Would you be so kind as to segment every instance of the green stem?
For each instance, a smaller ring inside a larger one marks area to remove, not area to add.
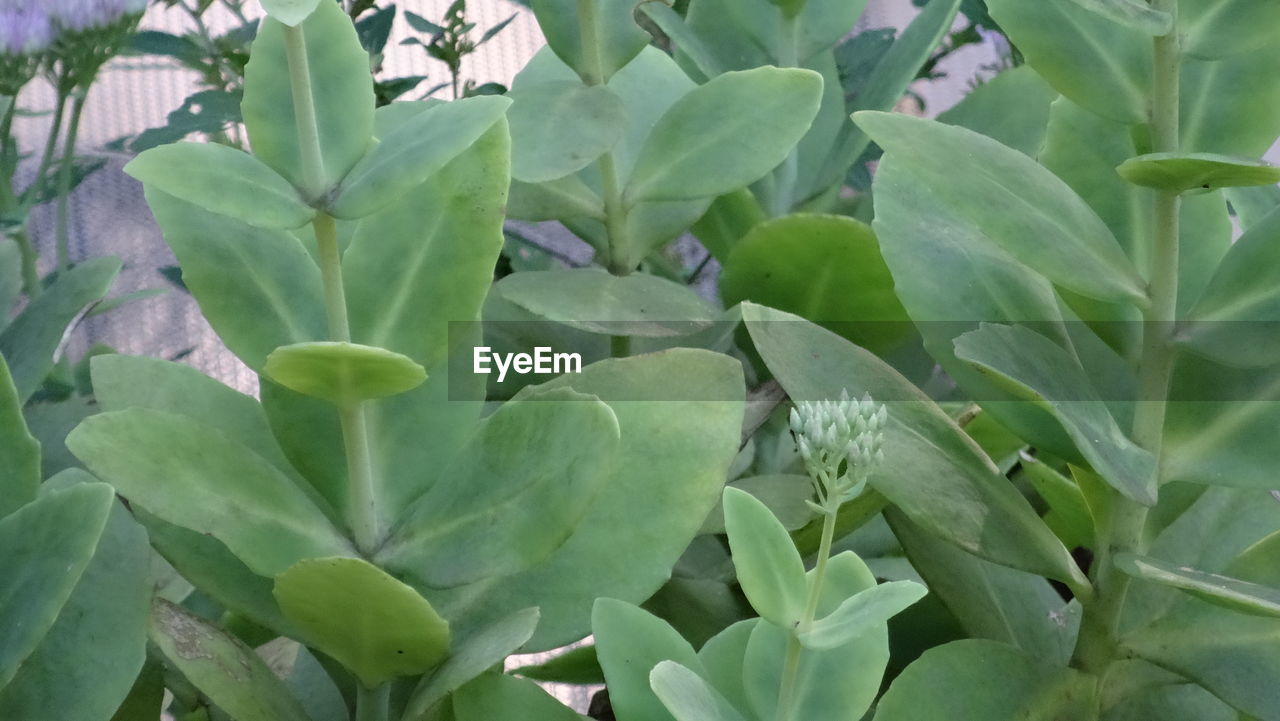
[[[33,207],[44,185],[44,178],[52,164],[59,139],[61,135],[66,106],[70,93],[61,89],[63,83],[59,82],[57,96],[50,129],[47,135],[45,145],[38,168],[33,181],[23,193],[22,200],[22,207],[24,211]]]
[[[1157,458],[1157,483],[1161,477],[1161,455],[1169,388],[1174,366],[1175,352],[1171,342],[1176,318],[1178,283],[1181,197],[1176,193],[1157,191],[1154,204],[1152,269],[1149,283],[1150,307],[1144,311],[1143,349],[1138,371],[1138,396],[1132,430],[1133,441]],[[1121,615],[1131,579],[1114,566],[1115,555],[1124,552],[1144,553],[1147,549],[1146,528],[1148,509],[1112,491],[1108,506],[1099,523],[1093,572],[1096,595],[1086,614],[1076,651],[1076,662],[1087,671],[1102,675],[1120,655],[1117,646]],[[1153,49],[1154,64],[1151,122],[1154,152],[1177,152],[1180,147],[1179,93],[1182,53],[1177,31],[1154,40]],[[1153,7],[1177,15],[1177,0],[1156,0]]]
[[[24,292],[30,300],[38,297],[43,290],[37,266],[38,255],[25,228],[20,228],[13,233],[13,238],[19,249]]]
[[[798,149],[792,148],[784,161],[773,173],[774,182],[768,204],[771,215],[775,217],[786,215],[793,205],[796,185],[798,177]],[[779,67],[799,67],[799,34],[800,24],[797,17],[782,11],[781,36],[778,61]]]
[[[339,408],[348,472],[349,521],[357,548],[366,555],[375,549],[380,540],[372,462],[364,403],[356,403]],[[286,48],[305,187],[314,202],[327,191],[323,160],[306,51],[305,35],[301,27],[285,28]],[[336,220],[325,212],[319,212],[313,221],[326,308],[329,339],[338,342],[350,342],[351,338]]]
[[[57,194],[56,256],[58,269],[69,270],[71,266],[69,254],[69,199],[74,170],[75,150],[84,107],[87,99],[88,87],[73,92],[72,111],[68,126],[62,154],[62,159],[59,171]]]
[[[357,684],[356,714],[354,721],[389,721],[389,706],[390,684],[385,683],[373,689],[368,689],[361,684]]]
[[[834,538],[839,502],[835,500],[835,505],[828,499],[824,520],[821,539],[813,573],[813,581],[809,586],[806,607],[803,615],[788,639],[776,714],[775,718],[779,721],[790,721],[794,714],[796,683],[803,649],[798,635],[809,630],[815,619],[825,580],[827,565]]]

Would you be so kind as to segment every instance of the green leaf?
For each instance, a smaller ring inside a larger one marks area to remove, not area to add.
[[[1280,357],[1280,343],[1275,332],[1280,316],[1280,238],[1280,210],[1272,212],[1254,225],[1233,245],[1221,262],[1200,299],[1189,313],[1189,319],[1179,334],[1180,341],[1189,349],[1222,364],[1237,367],[1261,367],[1273,365]]]
[[[1057,519],[1064,526],[1057,532],[1068,547],[1093,547],[1095,536],[1094,519],[1080,488],[1077,484],[1044,462],[1022,451],[1018,456],[1023,476],[1050,507],[1050,516]]]
[[[603,685],[606,681],[598,660],[596,646],[592,644],[586,644],[557,655],[542,663],[521,666],[511,669],[511,673],[542,683],[559,683],[577,685]]]
[[[649,671],[661,662],[674,662],[701,671],[701,665],[693,648],[667,622],[632,604],[602,597],[594,603],[592,615],[592,632],[596,641],[597,656],[610,692],[610,702],[619,718],[669,721],[672,717],[649,682]]]
[[[1280,21],[1280,6],[1267,0],[1181,0],[1179,7],[1179,32],[1184,35],[1183,51],[1192,56],[1205,59],[1217,59],[1232,55],[1247,54],[1275,38],[1273,30]]]
[[[789,628],[799,621],[804,612],[807,594],[803,562],[786,530],[763,503],[744,491],[726,487],[723,497],[725,523],[739,583],[753,607],[761,617],[781,627]]]
[[[610,597],[633,603],[643,602],[669,579],[671,570],[719,498],[730,462],[738,452],[742,422],[744,382],[739,361],[704,350],[675,349],[647,355],[600,362],[584,367],[581,374],[563,377],[535,389],[526,389],[521,396],[567,387],[602,398],[613,409],[623,434],[615,470],[602,481],[602,488],[589,512],[562,547],[546,561],[522,573],[460,589],[430,600],[452,621],[465,611],[466,615],[454,627],[486,623],[534,604],[542,609],[542,622],[526,648],[531,652],[564,646],[590,633],[590,607],[597,597]],[[544,589],[557,587],[558,593],[550,597]]]
[[[1136,185],[1181,193],[1196,189],[1213,190],[1224,188],[1274,185],[1280,181],[1280,169],[1262,161],[1255,161],[1205,153],[1157,153],[1132,158],[1118,167],[1117,172],[1128,181]]]
[[[309,717],[281,681],[253,651],[237,639],[188,611],[167,601],[156,599],[152,608],[149,637],[168,661],[217,706],[239,721],[309,721]]]
[[[951,643],[929,650],[902,673],[894,682],[878,704],[875,721],[940,721],[953,719],[957,708],[964,708],[966,716],[992,721],[1085,721],[1095,717],[1090,715],[1094,680],[1069,668],[1046,664],[1003,644],[982,640],[966,640]]]
[[[751,708],[744,683],[743,664],[752,633],[757,625],[763,622],[756,617],[734,623],[707,641],[699,651],[698,656],[705,672],[704,676],[716,690],[727,698],[742,712],[749,712]]]
[[[1078,5],[1111,21],[1154,37],[1166,36],[1173,28],[1173,17],[1168,13],[1154,8],[1142,0],[1071,0]]]
[[[1269,42],[1248,52],[1230,55],[1220,60],[1196,60],[1189,58],[1183,64],[1181,93],[1182,107],[1181,115],[1182,151],[1217,153],[1240,157],[1257,158],[1264,156],[1280,133],[1280,84],[1272,82],[1273,76],[1266,71],[1280,61],[1280,42]]]
[[[885,517],[912,564],[928,584],[930,593],[944,604],[970,636],[1004,643],[1014,647],[1031,657],[1064,666],[1071,660],[1081,615],[1070,607],[1045,578],[995,564],[972,555],[913,524],[900,510],[888,508]]]
[[[453,710],[455,721],[491,721],[507,717],[517,708],[521,721],[580,721],[581,717],[533,682],[501,674],[493,674],[481,677],[458,690],[453,697]]]
[[[849,598],[834,611],[819,620],[808,630],[799,634],[798,638],[805,647],[814,650],[825,650],[843,646],[859,637],[873,627],[884,623],[925,596],[928,592],[925,586],[911,581],[893,581],[877,585],[860,592]]]
[[[1063,95],[1098,114],[1129,125],[1148,123],[1148,97],[1151,86],[1152,62],[1151,39],[1147,33],[1112,21],[1083,7],[1077,0],[1046,0],[1030,3],[1019,0],[988,0],[991,15],[1039,74]]]
[[[1103,401],[1099,399],[1083,368],[1062,348],[1043,336],[1022,326],[982,324],[979,330],[967,333],[955,340],[957,356],[1004,381],[1015,392],[1050,409],[1074,441],[1078,450],[1107,482],[1133,501],[1148,506],[1154,505],[1157,497],[1156,461],[1152,455],[1132,442],[1121,429]]]
[[[621,277],[591,268],[515,273],[494,284],[494,293],[541,318],[592,333],[649,337],[673,337],[689,335],[708,328],[719,319],[720,314],[690,288],[656,276],[637,273]]]
[[[932,0],[901,34],[868,75],[867,81],[848,109],[849,112],[870,111],[889,111],[900,101],[950,30],[961,5],[961,0]],[[863,129],[851,122],[842,126],[837,145],[814,183],[815,187],[827,187],[844,179],[850,168],[863,154],[872,141]]]
[[[653,668],[648,678],[653,690],[676,721],[742,721],[743,717],[730,703],[695,672],[674,661],[663,661]]]
[[[684,17],[672,7],[662,2],[640,3],[639,8],[673,43],[681,55],[688,58],[701,76],[691,72],[695,79],[702,81],[720,75],[725,71],[715,53],[689,25]]]
[[[276,577],[273,593],[285,615],[300,628],[308,644],[330,656],[355,674],[367,688],[373,688],[401,676],[419,675],[437,666],[447,655],[450,641],[449,626],[423,597],[414,590],[368,562],[357,558],[315,558],[301,561]]]
[[[378,141],[350,171],[342,181],[329,209],[336,218],[359,219],[369,216],[386,207],[417,187],[471,147],[484,135],[500,124],[512,101],[499,96],[480,96],[429,106],[425,103],[416,103],[422,110],[379,137]]]
[[[684,96],[662,116],[648,138],[631,175],[625,194],[628,202],[688,200],[718,196],[752,183],[779,165],[806,132],[818,110],[823,85],[819,74],[801,69],[759,68],[722,74]]]
[[[1266,586],[1170,563],[1154,558],[1128,553],[1118,555],[1115,560],[1116,566],[1125,573],[1136,578],[1183,590],[1202,600],[1234,610],[1252,615],[1280,618],[1280,590]]]
[[[930,191],[938,204],[959,221],[973,226],[1008,253],[1056,283],[1088,297],[1117,302],[1147,303],[1145,282],[1099,217],[1067,185],[1028,157],[971,131],[901,114],[859,113],[854,118],[884,149],[894,163]],[[956,168],[972,169],[973,173],[959,178]],[[972,158],[982,158],[982,165],[974,165]]]
[[[0,717],[17,719],[36,717],[66,719],[108,719],[127,697],[146,658],[146,631],[152,591],[151,553],[145,532],[99,482],[78,468],[49,479],[44,486],[45,498],[89,487],[96,498],[107,496],[109,513],[91,558],[55,622],[9,683],[0,688]],[[89,512],[89,518],[74,517],[69,524],[88,522],[96,529],[96,514]],[[59,531],[66,534],[75,527],[70,524]],[[0,609],[0,616],[11,622],[11,617]]]
[[[264,371],[271,379],[292,390],[346,407],[363,401],[405,393],[426,381],[426,370],[406,356],[381,348],[342,342],[314,342],[284,346],[275,350],[268,356]]]
[[[905,311],[894,293],[893,279],[881,256],[879,242],[869,226],[851,218],[833,215],[793,214],[758,224],[730,251],[718,285],[726,307],[748,300],[796,314],[825,327],[874,352],[884,354],[900,345],[913,330]]]
[[[0,520],[36,498],[41,478],[41,446],[29,430],[23,415],[23,405],[18,396],[4,358],[0,354],[0,452]]]
[[[217,537],[258,574],[273,576],[304,558],[354,554],[351,544],[330,522],[325,515],[291,479],[253,451],[210,426],[179,415],[140,408],[91,416],[72,433],[66,444],[94,473],[111,483],[131,502],[172,523]]]
[[[0,331],[3,331],[10,321],[11,310],[23,291],[23,281],[20,249],[16,243],[1,243],[0,248]]]
[[[320,0],[262,0],[263,9],[273,18],[291,27],[303,22],[313,13]]]
[[[402,518],[375,557],[380,564],[440,588],[462,585],[491,576],[513,574],[545,560],[568,539],[606,481],[616,461],[619,434],[618,421],[609,407],[595,398],[563,389],[508,403],[484,421],[437,482]]]
[[[138,156],[125,167],[125,172],[145,184],[153,185],[174,196],[213,213],[234,217],[256,227],[271,229],[291,229],[307,224],[315,214],[289,182],[248,153],[218,143],[176,143],[151,149]]]
[[[18,401],[24,404],[46,379],[64,342],[66,333],[82,316],[87,306],[100,300],[106,295],[121,267],[121,260],[114,258],[94,258],[58,275],[55,281],[27,306],[0,334],[0,354],[5,358]]]
[[[634,15],[636,4],[634,0],[594,0],[591,4],[594,23],[580,16],[579,11],[583,6],[578,0],[532,0],[529,4],[550,47],[561,60],[591,85],[606,82],[644,50],[652,38],[635,23]],[[593,37],[595,48],[584,48],[583,36]]]
[[[509,218],[539,222],[552,220],[586,218],[600,221],[604,220],[603,200],[577,175],[571,175],[556,180],[534,184],[512,181],[508,206]]]
[[[627,123],[623,104],[620,98],[604,86],[585,86],[575,81],[553,81],[532,85],[524,84],[507,94],[513,103],[509,116],[512,140],[512,176],[520,181],[538,183],[558,179],[581,170],[614,147],[624,132]]]
[[[795,678],[793,705],[795,719],[827,719],[831,721],[857,721],[862,718],[879,691],[889,656],[888,636],[886,626],[877,624],[843,646],[819,651],[805,649],[801,651]],[[776,718],[787,647],[792,638],[791,631],[762,620],[753,627],[743,659],[743,684],[750,708],[757,719]],[[848,598],[875,586],[875,576],[853,552],[843,552],[830,559],[821,597],[817,609],[819,615],[828,615]],[[807,575],[811,584],[814,575],[812,571]]]
[[[797,317],[745,303],[742,312],[757,350],[790,397],[799,401],[837,398],[844,389],[857,398],[866,392],[888,407],[889,420],[883,447],[887,462],[870,480],[871,485],[922,527],[976,555],[1001,564],[1075,584],[1087,583],[1064,547],[1036,515],[1028,503],[952,420],[912,384],[870,353]]]
[[[1045,137],[1052,104],[1058,95],[1031,67],[1024,65],[1004,71],[978,86],[956,105],[938,116],[940,122],[970,129],[1034,158],[1039,157]]]
[[[23,665],[51,629],[91,561],[105,528],[113,499],[110,488],[104,484],[87,484],[47,495],[0,519],[0,545],[6,550],[0,557],[0,617],[6,620],[0,628],[0,691],[21,672]]]
[[[813,518],[813,512],[808,505],[813,496],[812,482],[804,475],[768,474],[756,476],[750,476],[733,481],[729,486],[748,493],[765,504],[778,521],[790,532],[805,527]],[[722,503],[712,510],[699,534],[725,534],[725,527]]]
[[[1267,186],[1263,187],[1238,188],[1229,189],[1225,192],[1233,213],[1238,220],[1243,230],[1247,230],[1264,218],[1273,210],[1280,206],[1280,186]]]
[[[257,157],[313,199],[319,199],[332,190],[365,155],[372,138],[375,101],[368,54],[362,47],[352,21],[337,3],[299,0],[316,8],[292,31],[280,19],[266,18],[261,23],[245,69],[244,96],[241,109],[253,151]],[[286,34],[301,33],[318,134],[323,178],[306,179],[298,137],[297,113],[290,76]]]
[[[515,652],[532,636],[539,620],[539,613],[536,607],[522,610],[455,643],[447,659],[418,684],[408,702],[403,717],[406,721],[414,721],[424,716],[441,700]]]
[[[279,346],[322,339],[327,336],[320,271],[295,235],[256,228],[231,217],[215,215],[153,188],[147,190],[147,200],[181,266],[184,282],[199,303],[202,312],[226,346],[252,369],[261,371],[270,352]]]
[[[1280,689],[1272,681],[1280,671],[1280,620],[1247,614],[1184,595],[1170,612],[1151,625],[1121,639],[1122,645],[1139,656],[1194,681],[1243,713],[1263,721],[1280,720]],[[1271,535],[1249,549],[1223,570],[1225,576],[1274,588],[1280,585],[1280,535]]]

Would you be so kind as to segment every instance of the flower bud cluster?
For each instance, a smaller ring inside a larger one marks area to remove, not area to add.
[[[866,395],[860,400],[850,399],[845,390],[838,401],[826,400],[814,402],[802,401],[793,408],[790,415],[790,425],[798,449],[819,499],[818,509],[822,512],[834,512],[840,504],[853,498],[861,493],[870,474],[883,460],[883,430],[887,423],[887,408]]]

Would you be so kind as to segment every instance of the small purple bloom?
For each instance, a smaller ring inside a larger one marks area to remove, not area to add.
[[[51,19],[42,2],[22,2],[18,0],[0,0],[0,53],[13,56],[36,54],[46,49],[52,41],[54,34]]]

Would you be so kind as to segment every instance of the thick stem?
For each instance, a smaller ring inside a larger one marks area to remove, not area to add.
[[[327,314],[329,338],[335,341],[347,342],[351,340],[343,277],[341,254],[338,244],[336,222],[332,216],[322,212],[313,220],[313,227],[316,238],[318,259],[320,267]]]
[[[390,684],[385,683],[373,689],[368,689],[361,684],[357,684],[356,714],[354,721],[389,721],[389,706]]]
[[[62,126],[66,107],[70,94],[60,89],[61,83],[58,83],[59,88],[49,131],[39,165],[33,181],[23,193],[22,202],[24,212],[34,206],[44,185],[44,178],[52,164],[53,159],[56,152],[58,141],[62,134]]]
[[[319,200],[326,189],[326,174],[321,146],[304,30],[299,26],[285,28],[284,34],[287,60],[289,67],[293,104],[303,172],[304,190],[312,201]]]
[[[88,87],[75,91],[72,103],[72,111],[67,130],[59,173],[57,193],[56,236],[56,256],[58,269],[69,270],[71,266],[69,254],[69,199],[74,171],[75,150],[84,107],[87,99]]]
[[[825,580],[826,568],[834,538],[839,502],[832,505],[829,500],[825,514],[821,539],[813,573],[813,581],[809,586],[806,607],[803,615],[788,639],[776,714],[775,718],[779,721],[790,721],[794,715],[795,697],[795,688],[803,649],[798,637],[802,633],[809,630],[815,619]]]
[[[1150,307],[1144,311],[1143,349],[1138,372],[1138,397],[1132,431],[1134,442],[1154,455],[1157,461],[1157,483],[1161,476],[1161,455],[1169,388],[1174,366],[1174,351],[1171,341],[1175,324],[1178,283],[1181,198],[1177,193],[1158,191],[1154,203],[1152,268],[1149,283]],[[1094,674],[1104,674],[1111,663],[1118,659],[1117,638],[1130,579],[1116,568],[1113,560],[1119,552],[1146,552],[1147,544],[1145,533],[1148,509],[1112,491],[1109,498],[1109,507],[1099,522],[1094,567],[1095,599],[1087,608],[1076,652],[1076,663]],[[1179,95],[1182,54],[1177,31],[1153,41],[1154,66],[1151,123],[1154,152],[1178,152],[1180,145]],[[1177,16],[1177,0],[1157,0],[1154,7]]]

